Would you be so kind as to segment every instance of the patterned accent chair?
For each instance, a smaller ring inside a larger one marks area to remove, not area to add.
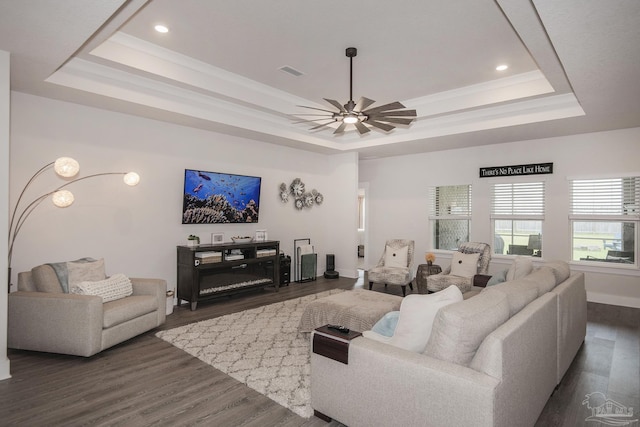
[[[427,290],[430,292],[436,292],[447,288],[452,285],[456,286],[464,293],[472,289],[473,281],[473,277],[470,278],[451,275],[451,267],[449,266],[440,273],[435,275],[431,275],[427,277]],[[480,253],[478,264],[477,274],[487,274],[489,265],[491,258],[491,248],[489,244],[476,242],[469,242],[460,244],[458,251],[465,254]]]
[[[406,296],[406,286],[409,285],[410,289],[413,290],[412,281],[413,279],[411,267],[413,263],[415,240],[393,239],[386,242],[385,249],[377,265],[368,271],[369,289],[371,291],[373,283],[382,283],[386,286],[388,284],[401,286],[403,295]],[[396,254],[401,257],[404,253],[406,247],[406,262],[402,259],[402,266],[398,265],[394,265],[391,261]],[[394,251],[388,253],[387,248]]]

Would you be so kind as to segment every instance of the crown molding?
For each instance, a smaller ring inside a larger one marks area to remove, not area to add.
[[[324,128],[310,133],[308,124],[294,124],[289,113],[297,104],[314,105],[308,101],[277,89],[226,71],[122,33],[117,33],[97,47],[85,58],[73,58],[48,78],[49,82],[159,110],[194,118],[229,128],[246,130],[256,134],[299,142],[302,149],[314,146],[337,152],[355,150],[367,147],[395,144],[469,132],[519,125],[585,115],[573,93],[554,94],[550,84],[539,70],[413,99],[403,102],[409,108],[417,109],[417,120],[408,127],[400,126],[388,133],[375,130],[364,135],[350,131],[336,135]]]

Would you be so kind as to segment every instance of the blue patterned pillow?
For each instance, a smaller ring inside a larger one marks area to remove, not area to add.
[[[492,286],[506,281],[506,275],[508,271],[508,269],[506,269],[492,276],[487,283],[486,286]]]
[[[400,313],[400,311],[393,311],[386,314],[373,326],[372,331],[384,336],[392,337],[395,331]]]

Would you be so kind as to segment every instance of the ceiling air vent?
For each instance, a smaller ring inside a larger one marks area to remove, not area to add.
[[[285,66],[280,67],[279,70],[294,76],[297,77],[302,76],[304,73],[293,68],[285,65]]]

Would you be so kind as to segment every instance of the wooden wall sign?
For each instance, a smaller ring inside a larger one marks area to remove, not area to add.
[[[482,178],[494,177],[511,176],[537,175],[542,174],[553,174],[553,163],[536,163],[534,164],[488,167],[479,168],[479,177]]]

